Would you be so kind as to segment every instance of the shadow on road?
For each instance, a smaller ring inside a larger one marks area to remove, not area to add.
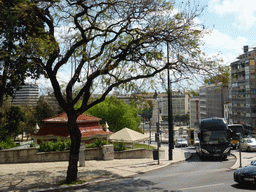
[[[191,152],[191,154],[192,154],[190,158],[185,161],[190,162],[217,162],[222,161],[220,162],[224,161],[228,161],[228,159],[224,159],[219,157],[215,157],[200,159],[199,155],[195,152]]]
[[[245,184],[235,184],[231,185],[233,188],[247,190],[256,190],[256,185],[254,184],[249,184],[251,183],[247,184],[249,183]]]
[[[165,189],[159,187],[155,187],[156,183],[150,181],[139,179],[135,179],[132,177],[128,178],[126,178],[109,182],[99,183],[96,185],[91,185],[93,186],[88,185],[86,188],[88,191],[93,192],[111,192],[126,192],[137,191],[158,192],[164,192],[167,190],[163,190]],[[174,191],[177,192],[182,192],[180,191]]]

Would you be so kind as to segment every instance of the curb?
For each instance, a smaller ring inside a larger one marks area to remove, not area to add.
[[[233,165],[228,169],[235,170],[239,168],[238,166],[238,168],[234,167],[237,163],[238,159],[236,155],[232,153],[229,155],[233,155],[231,156],[235,157],[236,161],[234,164],[235,165]]]

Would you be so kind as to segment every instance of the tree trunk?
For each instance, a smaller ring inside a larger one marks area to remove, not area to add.
[[[68,117],[68,126],[70,134],[71,142],[70,154],[69,159],[69,164],[67,172],[66,183],[70,184],[71,183],[74,181],[77,181],[78,168],[79,152],[80,145],[81,139],[81,134],[79,129],[76,123],[77,116],[73,114],[69,114]]]

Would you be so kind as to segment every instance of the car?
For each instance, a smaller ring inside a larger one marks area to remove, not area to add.
[[[194,145],[199,145],[199,139],[197,137],[194,141]]]
[[[241,140],[241,144],[240,142],[241,150],[244,151],[256,151],[256,139],[254,138],[244,138],[242,139]]]
[[[188,143],[186,139],[177,139],[175,142],[175,146],[178,147],[187,147],[188,145]]]
[[[255,160],[251,162],[251,164],[242,168],[237,169],[234,173],[233,177],[235,182],[238,182],[240,184],[248,183],[252,183],[255,184],[256,182],[256,160]]]

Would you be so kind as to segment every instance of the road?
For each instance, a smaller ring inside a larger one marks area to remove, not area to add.
[[[256,188],[255,186],[245,186],[241,187],[233,181],[233,174],[234,170],[228,169],[235,163],[235,159],[232,155],[225,161],[217,159],[204,161],[201,161],[195,152],[193,148],[186,148],[192,153],[192,157],[188,160],[184,162],[173,164],[167,167],[129,178],[126,178],[104,183],[99,183],[85,188],[91,192],[98,192],[102,191],[107,192],[117,191],[128,192],[135,191],[164,192],[209,192],[207,191],[216,192],[225,192],[248,191],[255,190]],[[78,191],[82,191],[81,189]]]

